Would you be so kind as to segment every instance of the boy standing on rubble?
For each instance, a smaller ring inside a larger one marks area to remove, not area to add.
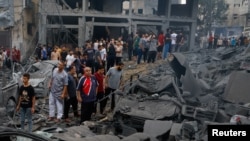
[[[32,114],[34,113],[35,109],[35,94],[34,89],[30,84],[29,82],[30,76],[28,73],[24,73],[22,78],[23,84],[20,88],[19,91],[19,99],[18,104],[16,110],[17,111],[22,110],[20,111],[21,115],[21,129],[24,130],[25,118],[27,118],[28,122],[28,127],[29,127],[28,131],[31,132],[32,132]]]

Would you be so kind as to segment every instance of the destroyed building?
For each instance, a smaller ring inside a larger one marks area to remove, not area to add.
[[[38,10],[39,5],[37,0],[0,0],[0,10],[1,8],[0,17],[1,18],[0,25],[0,46],[2,46],[6,49],[10,49],[14,46],[15,46],[20,50],[21,54],[21,60],[25,59],[27,56],[28,58],[27,54],[31,54],[35,47],[37,42],[38,23],[39,19]]]
[[[194,42],[196,27],[197,10],[198,6],[198,0],[186,0],[182,3],[184,1],[168,0],[96,0],[41,0],[39,4],[40,5],[39,12],[41,16],[39,24],[39,42],[43,44],[50,42],[59,44],[66,41],[70,41],[81,47],[83,46],[86,40],[91,39],[106,38],[107,36],[115,38],[122,36],[126,39],[127,35],[132,32],[134,33],[141,29],[157,34],[158,31],[162,30],[165,32],[166,28],[171,27],[177,30],[182,30],[187,35],[188,47],[194,47]],[[61,41],[56,40],[60,37]]]

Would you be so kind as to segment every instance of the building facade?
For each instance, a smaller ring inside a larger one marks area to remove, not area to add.
[[[40,17],[39,26],[39,43],[45,44],[47,43],[58,44],[67,42],[67,40],[71,40],[77,44],[77,46],[83,46],[85,41],[91,39],[97,39],[103,37],[115,38],[119,36],[128,34],[137,32],[137,31],[142,28],[150,30],[152,29],[146,27],[152,27],[156,29],[165,31],[166,29],[170,27],[174,28],[183,27],[188,35],[188,43],[190,47],[194,47],[194,41],[196,29],[196,20],[197,16],[198,0],[184,0],[186,4],[172,3],[173,0],[100,0],[59,0],[61,1],[53,0],[39,0],[39,13]],[[179,1],[183,3],[183,0]]]
[[[2,0],[0,1],[1,7],[6,3],[7,1],[12,10],[13,11],[6,14],[1,11],[1,19],[0,41],[0,45],[9,50],[11,50],[12,47],[16,46],[16,48],[20,50],[21,54],[21,60],[25,59],[25,58],[29,57],[30,53],[34,50],[36,42],[37,42],[38,22],[38,4],[37,0]],[[6,17],[4,16],[7,15]],[[7,17],[8,19],[5,18]]]
[[[225,0],[225,3],[226,1],[228,7],[227,14],[227,20],[225,22],[225,26],[230,26],[228,27],[236,26],[240,26],[244,27],[246,23],[246,16],[244,14],[246,10],[248,4],[248,0]]]

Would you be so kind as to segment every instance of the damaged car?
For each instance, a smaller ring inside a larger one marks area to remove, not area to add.
[[[52,72],[53,69],[57,66],[58,62],[57,60],[44,60],[46,61],[42,61],[36,62],[28,66],[27,67],[26,69],[18,64],[14,64],[13,67],[12,79],[6,86],[2,87],[0,95],[0,105],[6,107],[6,112],[9,117],[13,117],[18,96],[18,89],[22,84],[22,77],[23,73],[29,73],[30,75],[30,81],[29,79],[30,84],[34,87],[35,93],[37,98],[42,98],[48,96],[49,91],[48,86],[48,84],[51,78]]]
[[[43,136],[38,135],[33,133],[29,133],[24,131],[12,128],[4,127],[1,126],[0,129],[0,140],[3,141],[23,141],[21,140],[26,141],[50,141],[52,140]]]

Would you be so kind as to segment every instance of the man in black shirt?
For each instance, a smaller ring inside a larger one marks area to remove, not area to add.
[[[92,47],[90,43],[87,43],[86,46],[86,51],[85,49],[84,53],[87,54],[87,62],[86,66],[90,67],[92,69],[92,73],[93,73],[95,68],[94,69],[95,65],[95,60],[94,59],[95,55],[95,51]]]
[[[61,59],[64,63],[66,61],[66,57],[68,54],[67,50],[66,52],[66,47],[64,45],[62,48],[62,51],[60,55],[61,57]]]
[[[115,63],[116,53],[115,48],[114,44],[115,46],[115,42],[114,39],[111,39],[109,46],[108,44],[107,53],[107,70],[108,72],[109,68],[113,67]]]
[[[24,73],[22,78],[23,82],[23,85],[20,87],[19,92],[19,97],[18,104],[16,110],[17,111],[22,110],[20,111],[21,117],[21,129],[25,130],[24,129],[25,121],[25,117],[27,117],[29,129],[27,130],[30,132],[32,132],[32,114],[34,113],[35,109],[35,95],[34,88],[29,84],[29,80],[30,76],[28,73]]]
[[[64,103],[64,116],[65,122],[70,122],[68,114],[69,112],[70,106],[71,104],[74,112],[74,117],[78,117],[77,105],[78,101],[77,103],[76,93],[77,79],[76,72],[76,68],[75,66],[71,66],[69,67],[68,78],[68,87],[67,85],[68,96],[65,98]]]

